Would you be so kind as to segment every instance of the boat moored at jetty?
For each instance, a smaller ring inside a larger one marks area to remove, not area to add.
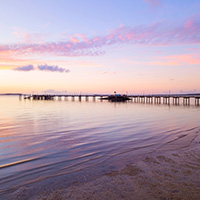
[[[110,95],[106,97],[101,98],[101,100],[107,100],[113,102],[122,102],[126,101],[131,100],[128,96],[124,94],[125,95],[116,94],[116,92],[114,92],[115,94],[114,95]]]

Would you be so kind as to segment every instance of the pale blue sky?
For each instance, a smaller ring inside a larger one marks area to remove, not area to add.
[[[171,23],[175,22],[177,23],[187,19],[188,16],[191,16],[199,13],[200,5],[200,0],[177,0],[173,1],[165,0],[160,1],[161,5],[156,7],[152,7],[143,0],[102,0],[100,1],[86,0],[14,0],[0,0],[0,15],[1,37],[0,39],[1,43],[5,42],[14,41],[12,33],[17,29],[24,30],[31,33],[41,33],[46,34],[49,39],[58,39],[62,38],[62,34],[67,34],[82,33],[90,36],[94,34],[103,34],[122,25],[133,26],[143,25],[155,23],[161,21],[165,21]]]

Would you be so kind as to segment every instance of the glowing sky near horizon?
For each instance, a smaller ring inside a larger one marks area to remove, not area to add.
[[[0,1],[0,26],[0,93],[10,92],[35,93],[43,92],[94,93],[111,93],[115,91],[122,93],[169,93],[200,92],[200,0],[177,0],[173,1],[163,0],[100,0],[96,1],[90,0],[21,0]]]

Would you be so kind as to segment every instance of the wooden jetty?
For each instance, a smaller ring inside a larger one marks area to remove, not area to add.
[[[194,100],[194,104],[198,106],[200,105],[200,94],[195,95],[187,94],[174,94],[170,95],[160,94],[158,95],[130,95],[129,98],[132,98],[134,102],[139,103],[144,103],[165,104],[170,104],[179,105],[181,101],[183,105],[190,105],[192,99]]]
[[[192,98],[193,100],[195,105],[198,106],[200,105],[200,94],[173,94],[169,95],[163,94],[160,94],[156,95],[128,95],[126,96],[132,100],[132,102],[138,103],[157,104],[171,104],[178,105],[182,103],[184,105],[190,105]],[[83,98],[85,101],[89,101],[90,98],[94,101],[97,99],[101,99],[105,98],[109,96],[108,94],[83,94],[79,95],[75,94],[67,94],[60,95],[62,94],[57,95],[45,94],[32,94],[34,95],[28,94],[27,94],[20,95],[20,99],[21,98],[33,100],[56,100],[56,99],[60,100],[64,99],[66,100],[70,99],[73,101],[77,100],[82,101]]]

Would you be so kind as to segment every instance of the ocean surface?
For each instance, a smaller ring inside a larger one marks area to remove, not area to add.
[[[193,105],[187,106],[181,105],[148,104],[131,102],[123,103],[115,103],[97,100],[81,101],[68,99],[44,101],[20,100],[18,96],[0,96],[0,199],[11,199],[21,192],[27,192],[31,195],[35,195],[41,191],[69,186],[78,181],[83,182],[102,175],[110,170],[119,168],[130,161],[133,156],[145,152],[153,151],[161,145],[183,136],[200,127],[200,107]]]

